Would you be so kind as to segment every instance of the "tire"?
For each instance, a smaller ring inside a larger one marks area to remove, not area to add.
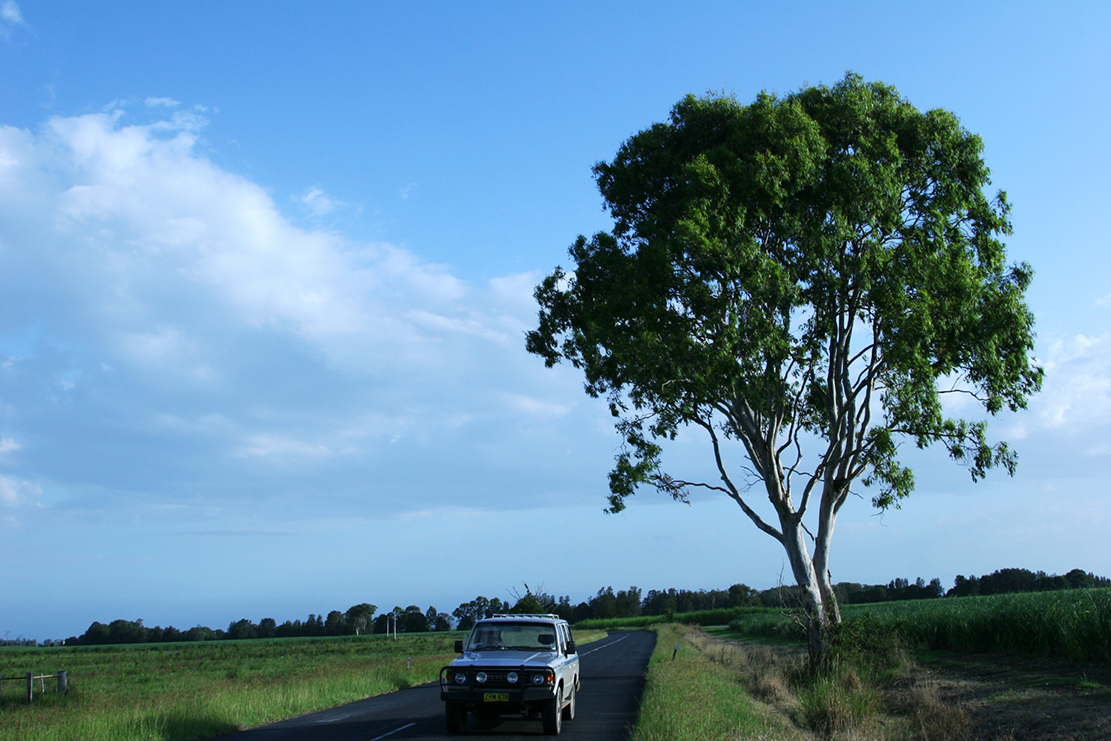
[[[543,731],[545,735],[559,735],[562,726],[563,712],[562,714],[563,691],[561,686],[557,691],[556,697],[552,700],[545,702],[542,712],[542,717]]]
[[[562,716],[563,720],[574,720],[576,709],[576,700],[577,692],[574,686],[572,685],[569,701],[562,711]]]
[[[466,717],[466,707],[461,701],[445,701],[445,715],[447,734],[459,734],[462,732]]]

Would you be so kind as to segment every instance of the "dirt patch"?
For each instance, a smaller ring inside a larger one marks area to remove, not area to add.
[[[1093,741],[1111,739],[1111,664],[1078,664],[1010,656],[977,655],[920,658],[918,669],[910,679],[905,691],[933,691],[943,706],[962,710],[967,720],[966,737],[978,741]]]

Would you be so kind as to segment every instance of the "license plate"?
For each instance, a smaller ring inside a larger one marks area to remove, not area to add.
[[[509,697],[508,693],[484,693],[484,702],[509,702]]]

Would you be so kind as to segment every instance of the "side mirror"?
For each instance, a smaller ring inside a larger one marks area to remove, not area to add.
[[[464,651],[463,640],[456,640],[454,644],[454,649],[456,653],[462,654]]]
[[[577,651],[575,643],[572,639],[566,642],[566,652],[568,655],[577,653]]]

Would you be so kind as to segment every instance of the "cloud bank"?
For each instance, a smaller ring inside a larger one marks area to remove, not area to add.
[[[394,245],[355,243],[330,230],[294,227],[263,188],[212,163],[204,154],[202,114],[167,99],[150,99],[146,108],[169,118],[139,125],[125,110],[52,119],[37,131],[0,127],[0,285],[7,307],[0,320],[0,504],[12,508],[35,500],[76,518],[104,511],[142,516],[204,517],[261,506],[294,518],[341,501],[381,513],[433,507],[544,507],[562,486],[546,458],[556,435],[550,425],[572,409],[560,400],[578,382],[547,370],[523,352],[523,334],[533,317],[533,275],[508,275],[474,286]],[[289,199],[324,219],[335,203],[315,186]],[[520,487],[526,460],[529,486]]]

